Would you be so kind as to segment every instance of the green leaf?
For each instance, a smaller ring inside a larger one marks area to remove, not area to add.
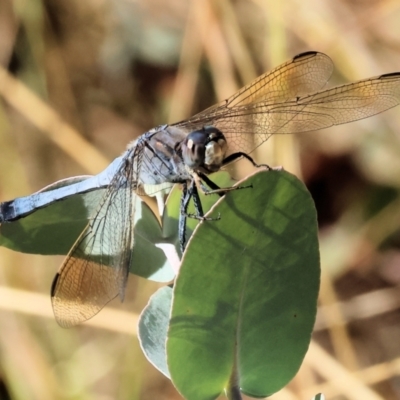
[[[315,318],[320,273],[316,215],[313,201],[303,184],[295,177],[284,171],[269,171],[261,170],[239,185],[253,187],[231,192],[216,203],[207,216],[215,218],[220,215],[220,221],[203,221],[195,230],[185,252],[179,274],[176,280],[167,345],[168,366],[173,382],[184,397],[189,400],[215,399],[228,384],[232,377],[237,379],[242,392],[254,397],[265,397],[277,391],[287,384],[298,370],[308,347]]]
[[[166,340],[170,314],[172,299],[172,288],[167,286],[160,289],[150,298],[149,302],[141,313],[138,326],[138,335],[141,347],[148,360],[161,372],[170,379],[166,357]]]

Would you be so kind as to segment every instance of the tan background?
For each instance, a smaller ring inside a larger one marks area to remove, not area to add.
[[[256,76],[303,51],[316,50],[327,53],[334,61],[336,68],[331,85],[400,70],[400,3],[396,1],[358,0],[251,1],[205,0],[1,0],[0,10],[0,201],[31,193],[56,180],[74,175],[97,173],[122,152],[129,141],[157,124],[180,120],[228,96]],[[282,166],[304,179],[314,196],[319,213],[323,275],[319,313],[313,342],[301,370],[291,384],[271,399],[307,399],[322,390],[328,399],[400,399],[400,198],[400,107],[375,118],[314,133],[270,139],[256,155],[258,161]],[[0,248],[0,399],[8,391],[12,399],[180,399],[173,386],[144,359],[135,336],[136,317],[158,285],[131,276],[125,304],[114,302],[89,323],[71,330],[60,329],[52,316],[49,294],[50,284],[62,258],[19,254]]]

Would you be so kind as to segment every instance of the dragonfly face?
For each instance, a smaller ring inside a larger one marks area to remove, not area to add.
[[[323,90],[332,72],[333,64],[329,57],[319,52],[308,52],[299,55],[261,76],[226,100],[188,119],[175,124],[158,127],[144,134],[129,146],[97,210],[69,253],[58,274],[52,288],[52,304],[58,324],[66,327],[85,321],[101,310],[110,300],[118,295],[123,298],[131,260],[133,241],[133,224],[135,208],[135,196],[144,184],[155,185],[166,182],[183,183],[185,194],[183,203],[186,204],[195,191],[195,186],[209,173],[219,170],[226,161],[250,152],[263,143],[272,135],[312,131],[369,117],[400,104],[400,73],[393,73]]]
[[[217,129],[213,127],[205,127],[200,131],[196,131],[189,133],[181,145],[182,159],[185,165],[194,171],[201,171],[205,173],[217,172],[222,167],[227,151],[227,143],[223,134]]]

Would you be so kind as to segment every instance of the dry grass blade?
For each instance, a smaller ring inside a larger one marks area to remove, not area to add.
[[[311,342],[308,355],[306,357],[305,362],[316,370],[320,374],[329,381],[330,385],[337,387],[340,393],[350,400],[385,400],[379,394],[371,389],[365,384],[353,373],[345,368],[337,361],[317,344],[315,342]],[[316,393],[308,393],[308,397],[310,397]]]
[[[190,115],[195,97],[196,86],[202,53],[202,47],[198,35],[198,30],[195,22],[197,9],[196,2],[191,5],[187,18],[185,31],[182,44],[179,64],[172,95],[169,117],[170,123],[182,120]]]
[[[12,106],[17,110],[29,121],[44,133],[73,159],[90,173],[95,174],[108,165],[109,161],[77,132],[60,118],[54,110],[2,67],[0,65],[0,95]],[[86,157],[81,157],[83,152]]]

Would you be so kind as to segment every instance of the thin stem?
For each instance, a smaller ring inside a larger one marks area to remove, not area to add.
[[[226,388],[226,395],[229,400],[242,400],[242,396],[239,388],[238,385],[234,385],[232,386],[228,386],[230,387]]]
[[[228,399],[231,400],[242,400],[242,396],[240,390],[238,382],[238,375],[236,359],[235,358],[234,366],[233,366],[228,385],[225,389],[225,393]]]

